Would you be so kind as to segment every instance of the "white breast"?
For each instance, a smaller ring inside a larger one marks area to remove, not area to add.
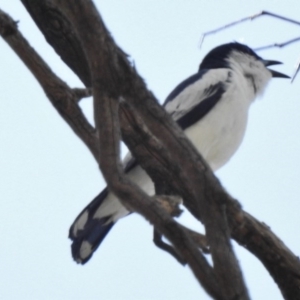
[[[227,91],[223,95],[223,97],[207,115],[199,121],[187,129],[185,133],[192,142],[203,157],[214,171],[222,167],[233,155],[241,144],[244,136],[247,123],[248,113],[249,107],[255,97],[253,91],[249,90],[249,86],[244,78],[233,74],[232,82],[229,83]]]

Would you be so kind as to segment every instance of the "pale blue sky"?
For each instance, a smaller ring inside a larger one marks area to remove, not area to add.
[[[130,300],[167,299],[178,300],[209,299],[199,286],[188,268],[180,266],[173,258],[156,248],[152,242],[152,227],[141,217],[133,214],[116,225],[89,263],[84,266],[76,265],[70,256],[70,242],[67,238],[69,226],[80,211],[104,186],[95,161],[81,141],[76,137],[55,111],[34,78],[7,45],[0,38],[0,180],[1,184],[0,223],[1,248],[0,299],[87,299]],[[177,0],[173,1],[105,0],[96,2],[107,25],[119,45],[129,54],[150,88],[162,102],[175,85],[196,71],[203,56],[215,46],[236,40],[255,48],[273,42],[280,42],[299,35],[300,27],[266,17],[233,28],[207,38],[201,50],[197,47],[201,33],[264,9],[296,19],[299,15],[299,1],[223,1]],[[300,224],[299,212],[300,176],[299,162],[300,144],[300,76],[292,86],[288,80],[273,79],[261,100],[257,101],[251,109],[247,133],[243,143],[237,154],[217,175],[228,191],[240,201],[246,210],[271,227],[297,256],[300,251],[300,242],[298,235]],[[73,87],[83,86],[60,60],[39,32],[19,1],[1,0],[0,7],[19,21],[19,27],[30,42],[47,61],[58,75]],[[238,246],[235,248],[253,299],[282,299],[278,289],[258,260]],[[276,67],[281,72],[292,74],[294,66],[300,57],[300,42],[283,49],[275,49],[258,52],[261,57],[283,61],[285,65]],[[203,230],[185,211],[181,220],[196,229]],[[90,119],[92,114],[90,98],[82,101],[82,106]]]

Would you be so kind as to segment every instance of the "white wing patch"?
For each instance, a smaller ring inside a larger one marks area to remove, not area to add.
[[[171,115],[174,120],[178,120],[179,119],[193,109],[197,105],[204,100],[209,96],[208,91],[210,87],[220,82],[225,82],[228,77],[228,69],[213,69],[204,74],[200,79],[186,87],[184,90],[171,101],[167,102],[165,106],[166,111]]]
[[[75,237],[77,236],[79,231],[84,229],[85,226],[88,220],[88,210],[84,211],[76,221],[72,229],[73,236]]]

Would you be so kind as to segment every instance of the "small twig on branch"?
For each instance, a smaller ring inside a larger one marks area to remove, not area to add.
[[[268,45],[259,47],[254,49],[256,51],[266,50],[267,49],[276,47],[278,48],[282,48],[286,46],[295,42],[300,41],[300,37],[297,37],[281,43],[275,43]]]
[[[266,11],[262,11],[260,12],[255,14],[241,19],[227,24],[217,28],[213,30],[208,31],[202,34],[201,39],[200,37],[199,47],[201,48],[202,45],[206,36],[211,35],[231,27],[249,20],[251,21],[258,18],[262,16],[269,16],[288,22],[298,25],[300,25],[300,22],[283,16]]]
[[[161,181],[155,183],[155,190],[156,194],[153,198],[167,211],[170,216],[175,217],[179,217],[182,212],[179,206],[182,202],[182,200],[180,197],[172,195],[172,190],[166,182]],[[168,253],[176,259],[180,264],[185,265],[187,264],[186,260],[179,254],[173,246],[163,241],[163,236],[154,226],[153,233],[153,241],[156,246],[160,249]]]
[[[28,68],[38,81],[44,90],[49,99],[58,112],[90,150],[94,157],[98,157],[98,150],[96,140],[96,133],[94,128],[90,125],[77,103],[78,99],[78,89],[73,90],[68,85],[52,72],[50,68],[41,57],[29,44],[19,31],[16,24],[11,17],[1,10],[0,11],[0,34],[5,41],[6,41]]]
[[[153,197],[155,201],[158,201],[163,208],[167,211],[170,216],[175,217],[179,217],[183,211],[181,210],[179,206],[182,203],[182,199],[179,197],[171,195],[157,195]]]
[[[72,89],[75,94],[76,98],[77,98],[77,102],[79,102],[84,98],[91,97],[92,95],[92,88],[74,88]]]
[[[176,252],[176,249],[167,243],[164,242],[162,238],[162,234],[160,234],[154,227],[153,234],[153,241],[156,246],[162,250],[167,252],[177,260],[180,264],[185,265],[186,265],[187,262]]]
[[[205,235],[201,234],[186,227],[182,225],[189,233],[192,238],[196,244],[201,250],[202,252],[206,254],[210,254],[211,253],[209,247],[207,240]]]

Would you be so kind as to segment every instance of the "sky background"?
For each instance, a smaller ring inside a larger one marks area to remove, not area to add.
[[[84,299],[125,300],[169,299],[176,300],[210,299],[198,284],[188,267],[182,267],[170,256],[155,247],[152,241],[152,227],[140,216],[135,214],[120,221],[113,229],[90,261],[85,266],[77,265],[71,258],[68,236],[69,227],[79,212],[105,185],[95,161],[87,149],[59,116],[32,75],[4,41],[0,39],[0,186],[1,190],[0,213],[1,258],[0,279],[0,299]],[[242,42],[253,48],[276,42],[281,42],[300,35],[300,27],[266,16],[207,37],[200,50],[199,41],[202,33],[265,9],[295,19],[299,18],[299,0],[224,1],[176,0],[170,1],[142,0],[105,0],[95,2],[115,40],[130,56],[149,87],[161,102],[179,82],[196,72],[201,60],[209,50],[221,44],[234,41]],[[270,83],[263,97],[252,106],[246,135],[241,147],[231,161],[216,174],[230,194],[239,199],[245,210],[268,225],[297,256],[300,252],[299,219],[300,171],[299,165],[300,141],[300,75],[292,85],[289,80],[275,79]],[[83,87],[81,83],[64,64],[47,43],[19,1],[0,0],[0,8],[19,21],[19,28],[32,45],[43,57],[55,72],[72,87]],[[282,299],[278,288],[259,261],[233,241],[252,299]],[[291,75],[300,56],[300,42],[281,49],[274,49],[257,52],[263,58],[283,61],[285,65],[273,67],[279,71]],[[202,227],[185,211],[180,220],[185,224],[201,231]],[[92,99],[84,99],[81,105],[88,117],[92,118]]]

